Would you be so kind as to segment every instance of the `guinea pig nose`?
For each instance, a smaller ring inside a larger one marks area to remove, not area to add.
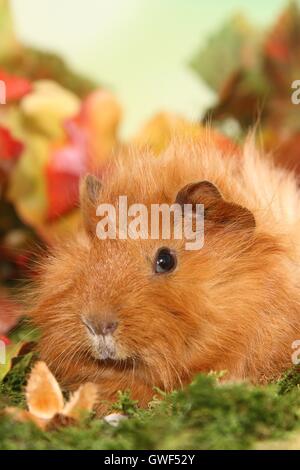
[[[91,333],[96,336],[98,335],[105,336],[109,334],[112,334],[116,329],[118,325],[118,323],[115,319],[114,317],[109,317],[104,320],[95,316],[96,317],[83,318],[83,322],[89,331]]]
[[[118,325],[118,322],[116,321],[112,321],[112,320],[110,321],[105,321],[101,322],[101,329],[102,335],[112,334],[116,329]]]

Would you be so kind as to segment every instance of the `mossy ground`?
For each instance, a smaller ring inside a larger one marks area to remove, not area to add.
[[[0,414],[0,449],[143,449],[244,449],[256,447],[260,445],[272,447],[272,443],[284,442],[290,431],[300,432],[300,393],[297,388],[300,381],[300,373],[296,369],[290,372],[277,384],[261,387],[256,387],[245,384],[219,384],[215,376],[199,375],[187,389],[163,396],[163,400],[154,400],[148,410],[140,410],[126,393],[121,395],[116,407],[129,415],[130,419],[121,422],[117,429],[96,418],[83,419],[78,425],[59,429],[54,431],[43,432],[32,424],[16,423],[12,419]],[[13,404],[24,408],[24,384],[34,358],[31,353],[21,357],[0,385],[0,407]]]

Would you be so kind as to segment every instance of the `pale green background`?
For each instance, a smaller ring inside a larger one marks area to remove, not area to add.
[[[204,108],[213,102],[214,96],[186,65],[194,52],[223,21],[233,13],[242,11],[253,21],[262,26],[269,26],[287,2],[283,0],[150,0],[12,0],[16,28],[19,38],[33,45],[60,53],[76,69],[105,84],[113,90],[122,104],[125,112],[122,132],[130,135],[149,117],[159,110],[168,110],[178,112],[192,119],[196,119]]]

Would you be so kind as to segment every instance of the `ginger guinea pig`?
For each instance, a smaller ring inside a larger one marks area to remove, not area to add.
[[[101,181],[89,175],[81,184],[82,227],[68,241],[57,246],[45,261],[30,316],[41,332],[39,354],[66,389],[73,390],[86,381],[99,383],[100,400],[113,401],[118,390],[130,390],[133,397],[144,407],[152,399],[154,386],[167,391],[188,384],[198,372],[226,371],[225,379],[264,382],[279,377],[283,370],[291,366],[292,342],[300,338],[299,227],[300,199],[294,174],[273,167],[267,159],[259,155],[251,143],[246,144],[241,155],[224,155],[211,143],[175,142],[158,158],[149,152],[130,157],[119,158]],[[120,195],[127,195],[129,205],[138,203],[150,208],[151,204],[204,204],[204,244],[198,250],[186,250],[185,240],[171,239],[99,239],[96,234],[99,219],[95,213],[100,203],[111,204],[117,207]],[[107,405],[99,402],[98,415],[105,412]]]

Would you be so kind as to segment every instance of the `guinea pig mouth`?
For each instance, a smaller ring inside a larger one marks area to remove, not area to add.
[[[117,357],[117,353],[115,341],[111,334],[106,336],[101,336],[93,337],[92,341],[92,345],[93,353],[94,357],[99,360],[116,359]]]

